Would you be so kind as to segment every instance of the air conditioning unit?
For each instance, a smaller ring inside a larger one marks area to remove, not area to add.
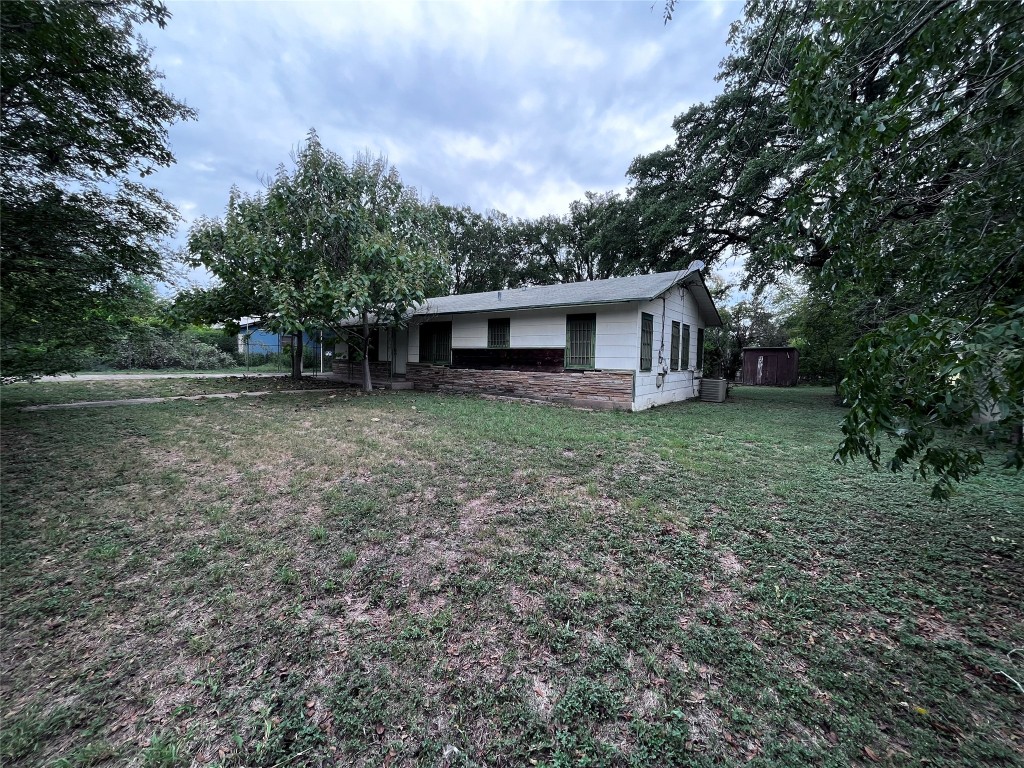
[[[706,402],[713,402],[720,403],[725,401],[728,387],[728,383],[726,379],[702,378],[699,386],[700,400]]]

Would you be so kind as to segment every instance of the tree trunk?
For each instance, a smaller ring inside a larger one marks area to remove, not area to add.
[[[303,334],[301,332],[294,337],[295,340],[292,346],[292,365],[291,378],[294,380],[300,380],[302,376],[303,340]]]
[[[370,372],[369,349],[370,328],[369,327],[368,312],[364,311],[363,314],[363,391],[368,392],[372,392],[372,384]]]

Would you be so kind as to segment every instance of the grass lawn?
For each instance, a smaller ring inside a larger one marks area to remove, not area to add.
[[[221,378],[176,378],[109,381],[78,381],[21,383],[6,385],[0,388],[0,405],[7,407],[86,401],[158,397],[185,396],[238,392],[255,392],[309,389],[344,388],[344,384],[324,378],[317,378],[307,375],[297,382],[286,375],[275,377],[247,377],[240,375]]]
[[[947,504],[930,502],[926,484],[830,462],[840,413],[826,390],[740,390],[723,406],[690,402],[638,414],[598,413],[409,392],[194,402],[75,411],[17,412],[3,391],[2,754],[4,765],[315,766],[1020,765],[1024,762],[1024,696],[1000,671],[1024,681],[1024,657],[1006,654],[1024,643],[1024,477],[991,469]]]
[[[287,374],[290,370],[290,359],[286,358],[275,362],[260,364],[230,366],[222,368],[163,368],[157,369],[135,368],[125,369],[107,368],[77,371],[78,374],[103,375],[111,374],[124,375],[144,375],[178,373],[197,374],[237,374],[242,375],[246,373],[276,373]],[[319,369],[319,363],[315,361],[313,365],[306,364],[306,373],[310,374]]]

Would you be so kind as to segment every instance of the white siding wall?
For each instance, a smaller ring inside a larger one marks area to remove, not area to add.
[[[696,361],[697,329],[703,326],[695,299],[686,291],[676,286],[665,295],[663,324],[663,299],[588,307],[515,311],[503,313],[433,316],[429,321],[452,321],[452,348],[485,348],[487,341],[487,322],[489,318],[510,317],[510,343],[513,348],[565,348],[565,315],[594,312],[597,317],[597,332],[595,368],[607,370],[636,370],[634,411],[697,396],[701,372],[693,370]],[[671,349],[671,324],[673,320],[691,325],[689,370],[670,371]],[[653,363],[651,372],[639,372],[641,312],[647,312],[654,317]],[[412,324],[408,331],[408,362],[419,363],[419,324]],[[657,388],[657,375],[660,370],[665,372],[662,386]]]
[[[610,370],[635,370],[638,365],[639,333],[637,302],[601,307],[597,312],[597,330],[595,367]]]
[[[695,300],[686,290],[676,287],[665,294],[664,303],[661,298],[642,303],[636,314],[635,325],[638,340],[642,312],[650,313],[654,317],[653,352],[652,371],[639,373],[639,343],[637,344],[634,365],[637,369],[635,389],[634,410],[644,410],[653,406],[691,398],[697,396],[701,372],[693,370],[696,363],[697,329],[704,326]],[[689,324],[691,328],[689,366],[691,370],[670,371],[672,321]],[[657,388],[657,376],[660,371],[665,373],[662,386]]]
[[[487,323],[489,318],[510,318],[510,346],[514,348],[550,348],[565,349],[566,315],[596,313],[596,344],[595,369],[632,369],[636,367],[632,350],[637,349],[636,303],[625,303],[605,306],[517,311],[459,315],[441,315],[430,317],[430,321],[452,321],[452,349],[487,348]],[[408,362],[419,362],[419,324],[414,324],[409,327],[408,342]]]

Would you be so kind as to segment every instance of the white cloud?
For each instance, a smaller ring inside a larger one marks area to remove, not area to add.
[[[529,114],[537,112],[544,106],[545,98],[543,94],[536,90],[531,90],[521,95],[518,101],[518,107],[520,111]]]
[[[509,158],[514,151],[514,143],[510,137],[504,135],[493,141],[487,141],[479,136],[462,133],[445,132],[440,136],[439,141],[442,151],[455,161],[466,162],[477,162],[492,165]]]
[[[652,40],[640,45],[629,51],[627,57],[622,63],[622,72],[625,77],[633,77],[646,75],[658,64],[664,50],[664,46],[656,41]]]
[[[574,180],[546,178],[537,183],[531,184],[503,185],[497,188],[486,186],[482,191],[483,195],[495,202],[487,208],[493,207],[514,217],[533,218],[548,214],[562,215],[568,211],[570,203],[584,196],[586,189]]]
[[[529,177],[536,175],[539,171],[539,166],[528,161],[519,159],[513,162],[512,166],[519,175]]]
[[[231,185],[254,193],[315,126],[325,145],[347,158],[361,151],[385,154],[408,182],[448,203],[499,209],[517,217],[562,213],[587,190],[623,189],[627,167],[635,156],[656,150],[673,141],[672,118],[690,104],[708,98],[720,89],[712,80],[725,50],[728,17],[741,14],[740,5],[680,4],[670,25],[662,25],[659,11],[643,3],[574,4],[449,2],[431,3],[172,3],[173,18],[164,30],[146,30],[167,89],[199,110],[199,121],[172,126],[170,136],[178,164],[155,175],[154,182],[170,199],[189,201],[188,217],[221,214]]]
[[[186,226],[190,226],[193,221],[201,214],[197,203],[190,200],[179,200],[175,204],[183,219]]]
[[[708,4],[710,15],[715,19],[720,19],[727,10],[727,6],[732,4],[720,0],[711,0]]]
[[[474,0],[462,2],[403,2],[289,3],[275,8],[275,21],[280,29],[293,32],[300,27],[304,35],[338,44],[358,44],[374,57],[395,64],[418,53],[447,54],[470,64],[480,65],[487,61],[499,61],[517,68],[532,68],[538,65],[576,70],[594,70],[606,62],[606,52],[563,21],[557,6],[539,3],[482,3]]]
[[[621,154],[630,153],[630,157],[659,150],[674,141],[675,134],[672,128],[672,121],[675,116],[686,109],[687,104],[679,104],[667,109],[653,110],[642,113],[617,111],[607,113],[598,121],[595,133],[595,140]]]

